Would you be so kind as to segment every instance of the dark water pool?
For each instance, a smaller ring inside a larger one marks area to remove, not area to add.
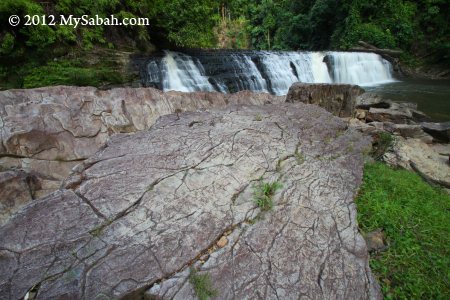
[[[399,79],[399,81],[372,87],[365,87],[365,90],[378,93],[388,99],[399,102],[410,102],[417,103],[419,110],[425,113],[433,119],[433,121],[439,122],[450,121],[450,80],[439,80],[417,79]]]

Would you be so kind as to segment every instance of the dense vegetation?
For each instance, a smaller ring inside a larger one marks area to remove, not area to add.
[[[394,170],[381,163],[366,165],[364,179],[359,196],[356,202],[358,207],[358,220],[361,230],[367,233],[380,228],[385,232],[388,242],[388,250],[372,255],[370,264],[382,287],[383,293],[387,299],[447,299],[450,292],[449,281],[450,259],[449,255],[450,243],[448,232],[450,225],[450,196],[443,191],[435,189],[426,183],[416,174],[403,170]]]
[[[379,47],[403,49],[406,53],[403,59],[414,63],[414,57],[432,58],[431,62],[450,65],[450,17],[448,0],[306,0],[302,1],[294,0],[131,0],[1,0],[0,5],[0,82],[8,78],[12,86],[26,86],[27,78],[31,70],[52,60],[77,51],[89,51],[94,48],[149,51],[153,45],[160,48],[191,47],[213,48],[217,47],[292,50],[348,49],[356,45],[360,39]],[[108,16],[112,14],[119,18],[132,17],[147,17],[150,21],[150,26],[79,26],[75,28],[68,26],[24,26],[22,22],[18,27],[8,26],[8,17],[14,14],[22,17],[27,14],[34,15],[92,15]],[[50,66],[51,71],[60,66]],[[70,67],[78,67],[69,61]]]

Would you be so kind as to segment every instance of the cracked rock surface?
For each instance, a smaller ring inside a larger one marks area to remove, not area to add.
[[[256,106],[233,106],[226,109],[166,115],[160,118],[150,129],[133,134],[117,134],[110,139],[105,147],[76,168],[76,172],[65,181],[65,188],[30,203],[0,228],[0,294],[2,299],[19,299],[36,286],[38,299],[109,299],[148,296],[165,299],[192,299],[196,296],[188,279],[190,268],[195,267],[209,274],[220,299],[375,299],[380,298],[380,292],[369,268],[366,243],[358,231],[354,198],[362,178],[363,152],[371,145],[369,140],[326,111],[316,106],[299,103]],[[273,197],[273,210],[261,212],[253,198],[255,186],[260,182],[280,182],[282,186]],[[223,237],[228,241],[221,247],[216,246]]]
[[[200,92],[191,93],[165,92],[150,88],[120,88],[102,91],[92,87],[57,86],[31,89],[0,91],[0,171],[19,169],[36,177],[39,182],[40,190],[36,191],[36,197],[42,197],[58,189],[62,181],[69,175],[72,168],[98,151],[113,133],[129,133],[148,129],[161,115],[208,108],[221,108],[231,104],[250,104],[257,105],[284,102],[284,98],[262,93],[252,93],[247,91],[231,94]],[[9,211],[0,208],[0,214],[5,214]]]

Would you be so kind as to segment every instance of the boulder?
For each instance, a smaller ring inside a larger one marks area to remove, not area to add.
[[[428,123],[424,122],[420,124],[423,130],[435,138],[438,142],[442,142],[449,143],[450,141],[450,122],[438,123]]]
[[[310,84],[297,82],[291,86],[286,97],[286,102],[293,103],[300,102],[317,105],[324,108],[328,111],[339,117],[353,117],[355,111],[356,97],[364,93],[364,90],[360,87],[356,85],[340,84]]]
[[[392,147],[388,152],[383,155],[383,160],[391,166],[404,168],[416,172],[429,182],[440,185],[447,188],[450,188],[450,166],[448,163],[448,155],[442,155],[438,152],[434,150],[433,146],[429,145],[418,139],[405,139],[401,137],[396,137]],[[449,144],[446,145],[447,152],[450,153]]]
[[[209,276],[219,299],[296,298],[300,295],[309,298],[381,299],[381,294],[368,265],[368,254],[365,241],[358,231],[354,199],[362,179],[364,151],[370,146],[370,139],[347,127],[346,123],[318,107],[299,103],[258,106],[233,106],[226,109],[172,114],[161,117],[150,129],[132,134],[121,133],[111,137],[104,148],[75,168],[74,173],[65,183],[65,188],[30,203],[0,227],[0,292],[4,299],[20,299],[33,287],[39,299],[97,299],[154,297],[161,299],[194,299],[195,295],[189,276],[192,267]],[[278,183],[279,189],[270,194],[273,210],[262,211],[254,201],[260,183]]]

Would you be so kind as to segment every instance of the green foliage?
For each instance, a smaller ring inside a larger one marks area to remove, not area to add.
[[[277,190],[281,189],[282,185],[278,182],[270,182],[272,183],[260,181],[256,187],[255,186],[253,195],[254,199],[254,202],[260,207],[262,211],[267,211],[272,209],[273,207],[273,196]]]
[[[0,54],[5,55],[7,55],[11,53],[14,47],[15,39],[13,35],[9,33],[6,33],[1,42],[0,50]]]
[[[218,41],[218,45],[220,48],[235,49],[248,49],[250,46],[250,40],[249,35],[247,31],[248,22],[244,17],[240,17],[234,20],[229,20],[225,19],[220,21],[218,26],[214,30],[216,36]]]
[[[367,233],[379,228],[383,229],[387,236],[389,247],[386,251],[371,257],[370,265],[381,284],[384,296],[388,299],[446,299],[450,292],[448,282],[449,278],[450,260],[449,252],[450,242],[448,231],[450,227],[450,196],[443,191],[432,187],[426,183],[416,174],[403,170],[394,170],[381,163],[365,165],[364,178],[360,193],[356,201],[358,208],[358,220],[361,230]]]
[[[155,12],[155,16],[152,23],[158,30],[165,33],[170,41],[178,46],[185,47],[214,47],[216,43],[216,38],[214,35],[213,29],[217,24],[219,17],[217,14],[218,9],[218,5],[217,1],[211,0],[175,0],[171,1],[155,0],[153,4]]]
[[[32,88],[44,86],[59,85],[93,86],[101,86],[107,84],[119,84],[123,82],[123,78],[118,72],[106,67],[99,68],[82,66],[80,63],[67,61],[63,61],[59,62],[51,62],[46,65],[33,68],[24,77],[23,88]]]
[[[189,277],[189,281],[192,285],[199,300],[206,300],[214,297],[218,294],[217,290],[214,289],[212,282],[208,273],[198,274],[196,270],[191,268],[191,272]]]
[[[75,49],[91,50],[98,48],[108,48],[146,51],[151,48],[150,42],[160,48],[182,47],[197,48],[221,48],[291,50],[306,49],[310,50],[335,49],[348,49],[356,46],[360,39],[383,48],[399,48],[406,52],[401,58],[412,66],[421,62],[413,56],[426,56],[430,63],[450,64],[450,33],[448,0],[309,0],[305,1],[289,0],[171,0],[58,0],[46,1],[24,0],[1,0],[0,5],[0,23],[8,24],[9,15],[18,15],[24,20],[24,15],[73,15],[77,17],[84,15],[105,17],[114,14],[117,18],[144,17],[149,19],[150,26],[79,26],[75,28],[68,26],[26,26],[22,24],[16,27],[4,26],[0,29],[0,63],[2,67],[1,77],[11,80],[23,76],[15,69],[30,65],[44,66],[49,61]]]

